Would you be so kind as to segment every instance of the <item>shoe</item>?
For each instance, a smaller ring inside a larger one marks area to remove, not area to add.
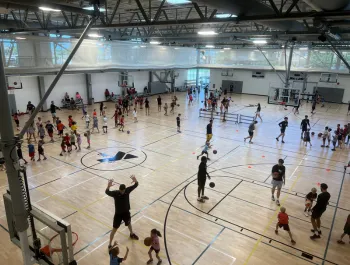
[[[277,141],[280,141],[278,140],[280,139],[276,138]]]
[[[285,143],[283,140],[282,143]]]
[[[246,142],[246,138],[244,138],[244,142]]]
[[[325,147],[325,145],[321,145],[321,147]]]
[[[275,197],[273,196],[271,197],[272,201],[275,201]]]
[[[250,141],[249,144],[253,144],[254,143]]]
[[[336,151],[336,149],[331,149],[331,151]]]
[[[60,155],[61,156],[63,156],[62,152]]]
[[[311,236],[310,235],[310,239],[312,239],[312,240],[320,238],[320,235],[313,234],[315,235]]]
[[[278,199],[276,201],[277,206],[280,206],[280,203]]]
[[[46,156],[43,160],[47,160]]]
[[[197,201],[203,203],[206,201],[202,198],[198,198]]]
[[[309,216],[308,212],[304,212],[304,214],[306,217],[310,217]]]
[[[293,240],[291,240],[291,242],[293,245],[297,243]]]
[[[199,158],[199,156],[197,156],[197,161]]]
[[[210,199],[206,196],[202,196],[201,198],[205,200],[209,200]]]
[[[130,234],[130,238],[135,240],[139,240],[139,237],[134,233],[132,234]]]
[[[159,260],[157,263],[157,265],[160,265],[162,262],[162,260]]]
[[[278,234],[278,230],[275,230],[275,234]]]
[[[151,259],[147,261],[147,264],[152,264],[153,263],[153,259]]]
[[[341,240],[338,240],[337,243],[340,244],[345,244],[345,242]]]
[[[329,148],[329,145],[327,145],[326,148]]]
[[[317,231],[315,232],[314,228],[313,230],[312,228],[311,231],[313,233],[319,232],[317,233],[320,235],[322,235],[322,232],[321,231]]]
[[[37,161],[41,161],[40,157]]]

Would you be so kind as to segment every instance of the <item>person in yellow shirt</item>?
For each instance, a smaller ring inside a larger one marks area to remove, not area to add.
[[[77,127],[76,122],[73,121],[71,128],[71,130],[75,133],[73,134],[77,135]]]

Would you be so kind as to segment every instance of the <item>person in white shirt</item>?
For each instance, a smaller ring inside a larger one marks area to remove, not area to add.
[[[326,142],[326,140],[330,138],[329,130],[328,126],[327,128],[326,126],[322,136],[323,144],[322,143],[321,147],[329,147],[329,142],[327,146],[325,146]]]
[[[106,115],[104,115],[103,120],[104,124],[103,122],[103,133],[107,133],[108,123],[107,125],[108,117],[107,119]]]
[[[135,107],[133,112],[134,122],[138,122],[137,117],[137,111]]]
[[[90,118],[89,114],[86,113],[85,115],[86,129],[89,129],[90,119]]]

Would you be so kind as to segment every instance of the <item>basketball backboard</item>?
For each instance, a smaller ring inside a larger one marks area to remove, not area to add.
[[[338,80],[338,74],[336,73],[321,73],[319,82],[332,83],[336,83],[338,82],[337,78]]]

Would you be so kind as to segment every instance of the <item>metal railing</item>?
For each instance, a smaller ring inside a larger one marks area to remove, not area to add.
[[[203,109],[203,108],[199,110],[199,117],[204,118],[211,119],[215,119],[220,120],[223,122],[232,122],[236,124],[243,123],[251,123],[254,119],[254,117],[252,116],[248,116],[237,113],[233,113],[223,112],[223,113],[210,109]]]

